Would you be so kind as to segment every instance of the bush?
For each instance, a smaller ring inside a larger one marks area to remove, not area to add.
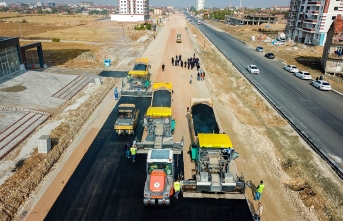
[[[23,18],[22,23],[28,23],[26,19],[24,19]]]
[[[53,37],[52,42],[60,42],[60,39],[56,38],[54,38]]]

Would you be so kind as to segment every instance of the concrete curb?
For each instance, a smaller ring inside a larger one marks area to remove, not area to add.
[[[254,86],[257,90],[270,104],[292,127],[303,139],[321,158],[325,160],[328,164],[343,181],[343,169],[342,169],[329,157],[327,153],[326,153],[307,135],[305,131],[303,131],[294,123],[292,119],[287,116],[281,109],[281,108],[276,105],[267,95],[262,92],[261,88],[260,88],[244,74],[245,70],[241,70],[235,62],[231,61],[229,57],[219,48],[218,48],[212,40],[207,38],[207,36],[197,27],[193,24],[191,25],[193,25],[225,56],[233,65],[236,69],[240,71],[243,76]],[[334,90],[333,91],[343,96],[343,94]],[[240,40],[235,37],[229,34],[231,36],[238,40]],[[206,24],[207,25],[211,27],[213,29],[210,25]]]

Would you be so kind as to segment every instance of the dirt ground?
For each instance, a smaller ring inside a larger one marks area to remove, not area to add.
[[[89,63],[89,68],[100,68],[101,57],[112,56],[115,61],[113,68],[120,70],[127,70],[132,63],[134,57],[139,57],[144,50],[143,55],[151,60],[152,81],[165,81],[172,82],[174,86],[173,103],[173,115],[177,120],[175,140],[181,139],[182,135],[188,134],[187,122],[185,116],[186,108],[189,104],[190,98],[203,97],[211,97],[214,102],[214,106],[224,131],[230,135],[236,151],[240,153],[240,157],[235,161],[239,172],[244,173],[246,179],[252,181],[246,194],[252,213],[257,207],[257,202],[253,200],[253,193],[259,181],[264,180],[266,186],[261,199],[264,209],[263,220],[343,220],[343,203],[342,182],[332,171],[301,139],[294,131],[256,91],[249,83],[204,37],[194,26],[188,25],[181,15],[172,15],[153,41],[150,32],[131,33],[140,36],[136,44],[119,37],[116,44],[109,46],[101,46],[93,51],[88,44],[84,46],[87,51],[76,55],[56,67],[62,68],[66,67],[73,68],[85,62],[89,62],[86,53],[90,52],[96,56],[98,63]],[[58,164],[54,167],[56,182],[52,179],[54,174],[36,180],[44,180],[36,190],[45,190],[49,187],[51,191],[47,191],[45,195],[36,193],[26,195],[26,200],[30,195],[31,203],[24,204],[31,209],[40,198],[49,199],[51,205],[73,170],[92,141],[91,139],[80,144],[76,151],[77,156],[71,158],[73,164]],[[193,55],[194,51],[200,59],[203,69],[206,73],[205,81],[196,81],[195,76],[196,72],[184,68],[171,66],[171,58],[178,54],[182,54],[184,59]],[[103,119],[98,121],[90,133],[94,135],[110,112],[106,109],[104,114],[99,114]],[[48,201],[44,200],[35,205],[43,218],[49,208],[43,206]],[[27,216],[21,212],[31,210],[23,207],[16,213],[15,220],[22,220]],[[61,131],[53,131],[54,136],[82,142],[80,138],[62,136]],[[184,38],[182,44],[175,44],[175,37],[180,32]],[[69,125],[63,124],[59,129],[65,131],[74,129]],[[71,114],[69,119],[78,119],[80,113],[76,111]],[[166,71],[162,73],[161,68],[162,63],[166,64]],[[193,83],[189,85],[189,78],[193,74]],[[189,142],[189,137],[185,136],[185,147]],[[80,135],[84,136],[88,133],[81,130]],[[185,164],[189,163],[190,158],[185,157]],[[14,215],[9,210],[6,214]],[[202,43],[206,40],[205,49]],[[1,194],[6,197],[11,194]],[[69,49],[66,43],[65,50]],[[13,187],[17,183],[11,183]],[[85,148],[78,151],[80,147]],[[81,59],[78,63],[77,58]]]
[[[320,63],[320,59],[322,55],[323,51],[323,46],[309,46],[302,44],[288,42],[284,45],[273,45],[269,43],[264,42],[265,37],[270,37],[274,40],[277,34],[264,34],[258,31],[259,27],[263,29],[266,25],[242,26],[231,26],[222,23],[206,20],[209,24],[222,30],[245,42],[253,47],[262,46],[264,49],[265,53],[271,52],[275,54],[276,59],[280,60],[286,64],[293,64],[297,66],[301,70],[308,71],[312,76],[314,78],[324,74]],[[332,86],[336,90],[343,93],[343,80],[342,78],[327,74],[325,78]],[[273,26],[271,30],[283,32],[285,24],[278,24],[280,25]],[[252,36],[255,36],[255,41],[252,40]]]
[[[268,189],[263,195],[262,203],[264,204],[266,213],[263,219],[272,220],[284,220],[286,216],[288,220],[341,220],[343,216],[342,211],[343,194],[342,189],[342,183],[327,165],[315,152],[311,150],[286,122],[276,112],[235,69],[208,41],[203,48],[205,37],[193,26],[189,26],[192,33],[197,50],[205,64],[206,72],[208,77],[207,85],[218,108],[217,109],[225,131],[230,135],[237,151],[241,154],[236,163],[239,171],[244,173],[246,178],[256,185],[263,179]],[[252,208],[257,208],[253,200],[254,185],[247,195]]]

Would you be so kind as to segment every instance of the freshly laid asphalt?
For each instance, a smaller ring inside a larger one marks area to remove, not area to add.
[[[146,176],[145,168],[146,154],[141,154],[136,157],[136,162],[132,163],[130,159],[125,158],[124,142],[129,140],[131,144],[134,138],[129,136],[116,136],[113,129],[113,126],[116,119],[116,110],[118,105],[122,103],[133,103],[140,109],[140,119],[136,134],[140,140],[143,131],[142,124],[142,117],[149,105],[151,100],[150,98],[142,98],[122,97],[117,104],[85,155],[44,220],[89,220],[93,221],[100,220],[147,220],[151,221],[156,220],[195,220],[199,221],[218,220],[253,220],[246,200],[205,199],[183,198],[182,194],[177,201],[174,197],[171,197],[171,208],[144,208],[143,203],[143,189]],[[176,166],[176,175],[183,171],[182,155],[175,156]]]

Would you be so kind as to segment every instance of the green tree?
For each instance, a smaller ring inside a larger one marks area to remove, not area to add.
[[[105,15],[109,14],[107,10],[105,9],[100,12],[101,15]]]
[[[40,7],[37,12],[39,14],[43,14],[43,11]]]
[[[55,6],[53,9],[52,7],[51,13],[55,14],[58,13],[58,10]]]

